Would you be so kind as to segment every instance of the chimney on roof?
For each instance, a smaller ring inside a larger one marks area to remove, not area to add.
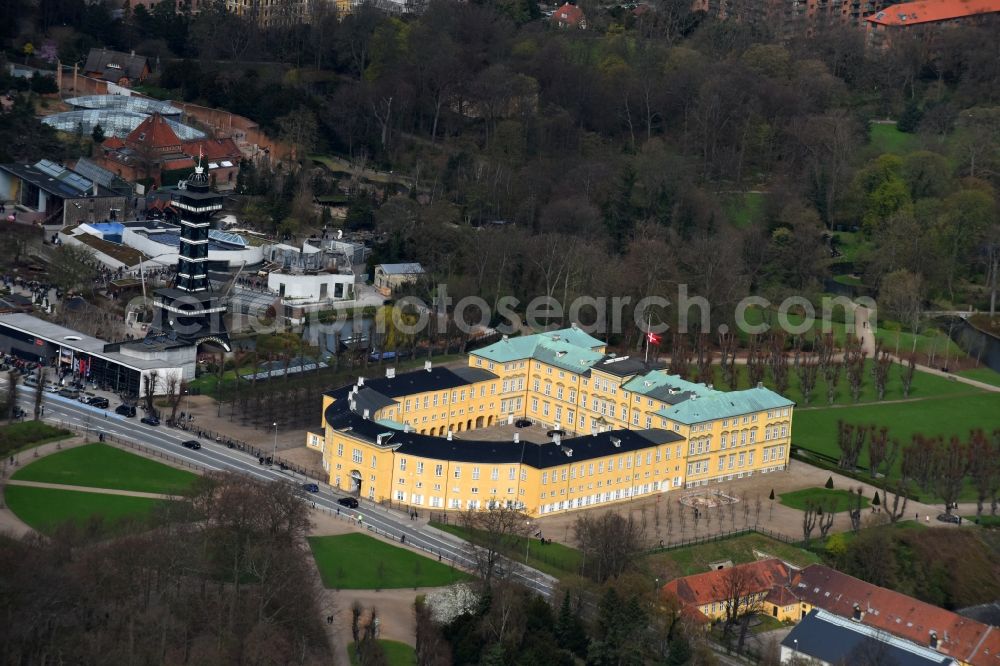
[[[367,420],[370,416],[370,411],[369,409],[365,409],[363,412],[363,418]]]
[[[364,378],[363,376],[359,376],[357,383],[358,388],[359,387],[364,386]]]
[[[557,445],[561,445],[561,435],[558,431],[553,434],[553,443]]]
[[[355,411],[356,409],[356,401],[352,399],[349,402],[349,407],[351,411]]]
[[[519,433],[514,433],[513,437],[513,441],[515,444],[520,443]]]
[[[509,337],[507,334],[503,334],[502,339],[504,342],[508,342],[509,341]]]
[[[764,388],[764,386],[762,382],[760,380],[757,384],[757,388]]]
[[[386,378],[389,379],[394,379],[395,377],[395,368],[387,368],[386,371]]]
[[[578,324],[575,322],[574,321],[571,325],[571,327],[572,329],[577,330],[578,328]]]
[[[432,368],[432,363],[430,360],[426,360],[428,361],[425,361],[424,366],[425,371],[430,372],[431,372]]]
[[[864,615],[859,604],[855,603],[853,606],[853,611],[851,619],[857,622],[861,622]]]
[[[133,48],[131,51],[131,56],[133,57],[135,56],[135,52]]]
[[[448,430],[446,437],[446,438],[448,441],[452,441],[453,439],[453,432],[450,430]]]
[[[929,636],[929,646],[933,649],[937,649],[938,645],[938,639],[937,632],[931,629]]]
[[[620,448],[621,446],[621,442],[620,438],[616,437],[611,437],[610,440],[612,444],[615,448]]]

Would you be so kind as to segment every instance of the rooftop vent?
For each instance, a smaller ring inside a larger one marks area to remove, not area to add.
[[[764,386],[762,382],[758,382],[757,384],[757,388],[764,388]]]
[[[554,341],[559,341],[561,338],[562,337],[558,334],[553,334],[550,338]]]
[[[569,447],[562,447],[562,452],[568,457],[572,457],[573,453],[573,449]]]
[[[502,337],[502,341],[507,342],[509,341],[509,336],[506,334],[505,333]]]
[[[611,437],[610,440],[612,444],[615,448],[620,448],[621,446],[621,442],[620,438],[616,437]]]
[[[425,371],[430,372],[431,372],[432,368],[432,363],[430,360],[426,360],[428,361],[425,361],[424,366]]]
[[[363,418],[365,419],[369,419],[370,417],[370,410],[368,409],[364,409],[363,414]]]
[[[853,606],[853,611],[851,619],[854,621],[859,622],[863,619],[864,613],[863,613],[859,604],[855,603]]]
[[[516,445],[516,443],[520,443],[520,440],[519,433],[514,433],[513,437],[513,441]]]
[[[388,442],[392,437],[394,433],[390,432],[385,432],[377,435],[376,440],[377,445],[381,446]]]
[[[938,645],[938,636],[936,631],[931,630],[929,634],[929,646],[933,649],[937,649]]]
[[[387,368],[386,371],[386,378],[389,379],[394,379],[395,377],[395,368]]]
[[[358,387],[364,386],[364,378],[363,376],[359,376],[357,384]]]
[[[452,441],[453,439],[453,433],[450,429],[447,433],[446,438],[448,441]]]

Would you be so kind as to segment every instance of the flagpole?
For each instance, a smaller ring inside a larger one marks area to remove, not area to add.
[[[644,364],[648,365],[648,357],[650,342],[651,328],[651,314],[647,313],[647,328],[645,338],[645,355]]]

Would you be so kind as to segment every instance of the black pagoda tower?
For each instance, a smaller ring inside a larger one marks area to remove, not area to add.
[[[156,334],[191,343],[214,342],[230,352],[230,341],[223,317],[227,309],[222,299],[214,295],[207,275],[209,236],[212,215],[222,209],[223,197],[212,190],[199,158],[199,164],[184,186],[171,194],[171,205],[180,212],[181,235],[175,287],[158,289],[154,293],[154,318],[151,328]]]

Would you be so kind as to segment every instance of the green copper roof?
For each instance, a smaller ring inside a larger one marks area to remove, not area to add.
[[[555,340],[563,340],[575,346],[589,349],[598,348],[604,348],[605,342],[592,336],[574,325],[573,327],[540,333],[539,335]]]
[[[623,389],[630,392],[659,398],[663,393],[663,389],[674,389],[678,392],[688,392],[700,396],[707,396],[721,392],[707,387],[703,384],[691,382],[683,379],[677,375],[672,375],[662,370],[656,370],[643,375],[635,377],[622,385]]]
[[[712,391],[710,395],[703,397],[689,398],[670,408],[659,410],[656,415],[684,424],[692,424],[777,408],[793,406],[794,402],[767,388],[758,387],[744,390],[728,392]]]
[[[505,339],[473,352],[470,354],[498,363],[504,363],[532,358],[575,373],[583,373],[605,356],[602,352],[592,351],[592,347],[602,347],[604,343],[578,329],[570,328],[562,330]]]

